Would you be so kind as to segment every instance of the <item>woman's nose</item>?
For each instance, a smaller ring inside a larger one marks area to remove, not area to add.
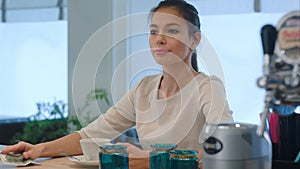
[[[166,42],[165,37],[166,36],[162,34],[158,34],[156,38],[156,44],[159,45],[164,45]]]

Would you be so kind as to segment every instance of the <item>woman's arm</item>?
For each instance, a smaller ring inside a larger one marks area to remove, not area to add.
[[[211,77],[204,78],[201,85],[199,90],[201,91],[199,98],[202,98],[199,102],[199,108],[204,115],[207,123],[215,123],[223,121],[233,121],[232,112],[230,109],[227,101],[225,88],[222,82],[218,77],[214,76],[209,76]]]
[[[35,158],[44,157],[59,156],[63,155],[60,153],[64,153],[70,155],[75,155],[82,154],[82,152],[79,141],[81,139],[79,134],[75,132],[63,137],[56,140],[51,141],[34,145],[24,142],[20,142],[17,144],[10,146],[5,147],[2,151],[3,154],[6,154],[10,152],[18,153],[22,153],[24,158],[37,159]]]

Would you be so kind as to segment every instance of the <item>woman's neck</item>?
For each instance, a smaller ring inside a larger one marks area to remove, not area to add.
[[[169,67],[168,69],[164,69],[163,75],[162,79],[160,83],[159,90],[158,98],[167,98],[176,94],[177,93],[187,85],[193,78],[199,74],[199,72],[196,72],[193,68],[189,67],[188,69],[177,68],[175,67],[171,68]]]

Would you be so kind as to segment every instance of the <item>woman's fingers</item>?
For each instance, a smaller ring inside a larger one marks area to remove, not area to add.
[[[148,169],[149,167],[149,151],[143,150],[129,143],[116,143],[119,145],[123,145],[127,147],[127,151],[129,158],[129,169]]]
[[[30,158],[30,154],[28,152],[24,152],[23,155],[23,156],[25,159],[29,159]]]
[[[25,142],[20,142],[14,145],[8,146],[7,146],[3,149],[1,153],[6,154],[10,152],[14,152],[12,153],[17,154],[21,153],[22,154],[24,158],[28,158],[35,159],[36,157],[34,156],[33,149],[33,145]]]
[[[149,157],[143,158],[130,158],[129,156],[129,169],[149,169],[150,167],[149,161]]]
[[[23,142],[20,142],[14,145],[8,146],[7,146],[1,151],[3,152],[1,153],[6,154],[10,152],[17,153],[21,153],[25,151],[27,145]]]
[[[149,157],[149,151],[143,150],[142,150],[139,148],[129,143],[117,143],[117,144],[126,146],[127,148],[126,150],[129,155],[129,157],[134,158],[144,158]]]

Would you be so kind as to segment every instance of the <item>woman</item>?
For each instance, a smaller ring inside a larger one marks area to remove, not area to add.
[[[161,75],[154,75],[145,77],[118,102],[103,115],[87,126],[78,131],[56,140],[49,142],[32,145],[28,143],[21,142],[15,145],[6,147],[2,152],[4,153],[13,152],[22,152],[24,157],[34,159],[39,157],[60,156],[62,151],[70,155],[83,154],[79,144],[79,139],[90,137],[101,137],[112,138],[123,131],[135,125],[138,133],[141,145],[144,151],[128,143],[118,143],[126,145],[130,157],[129,168],[146,168],[150,165],[142,161],[139,157],[148,155],[150,145],[156,143],[172,143],[177,145],[179,149],[201,149],[201,144],[199,139],[204,123],[209,122],[232,121],[232,115],[227,103],[225,91],[222,82],[215,76],[208,76],[203,73],[198,72],[195,49],[201,40],[200,23],[197,10],[191,5],[182,0],[166,0],[159,3],[159,5],[151,10],[150,21],[150,36],[149,41],[152,54],[156,62],[162,66],[163,72]]]

